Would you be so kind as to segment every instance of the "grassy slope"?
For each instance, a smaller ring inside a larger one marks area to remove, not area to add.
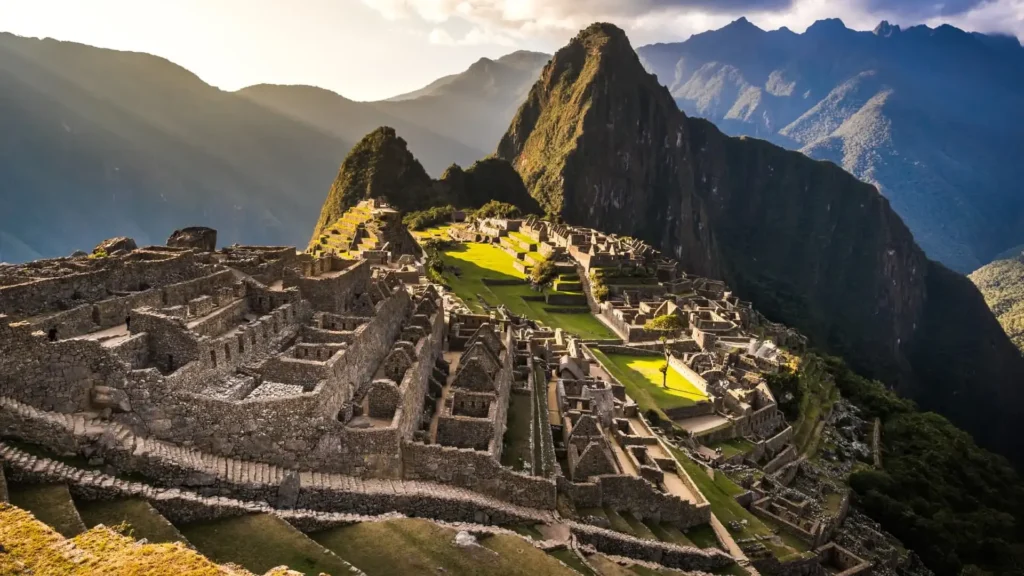
[[[148,576],[175,576],[185,574],[190,576],[241,575],[241,571],[217,565],[193,551],[179,544],[142,544],[104,528],[96,528],[67,540],[26,511],[10,505],[0,504],[0,541],[3,545],[3,551],[0,555],[0,574],[28,574],[74,576],[90,576],[96,574],[144,574]]]
[[[772,528],[744,508],[734,499],[734,495],[743,491],[723,474],[719,473],[715,475],[715,479],[711,479],[701,467],[684,454],[673,448],[674,454],[702,493],[709,502],[716,517],[726,526],[733,520],[746,523],[739,531],[731,533],[736,539],[772,535]],[[782,558],[802,550],[786,546],[779,545],[769,540],[762,541],[777,557]]]
[[[510,286],[488,286],[482,283],[482,279],[525,280],[526,276],[513,267],[514,260],[510,255],[494,245],[475,243],[459,245],[444,252],[442,256],[446,266],[456,266],[460,272],[459,276],[446,272],[445,279],[449,285],[470,307],[479,312],[483,310],[478,294],[491,306],[505,304],[515,314],[524,315],[539,321],[552,328],[560,328],[588,339],[607,339],[616,338],[615,334],[592,315],[584,313],[565,313],[549,312],[544,308],[553,308],[543,302],[526,302],[521,296],[540,296],[539,292],[534,291],[526,284]]]
[[[572,572],[544,553],[520,538],[513,536],[495,536],[480,541],[480,547],[459,547],[454,542],[456,532],[424,520],[414,519],[403,519],[391,521],[357,524],[316,533],[311,536],[323,546],[340,554],[370,576],[389,576],[393,574],[446,574],[450,576],[485,574],[501,576],[571,576]]]
[[[662,376],[658,369],[664,362],[663,358],[608,354],[594,349],[594,354],[606,369],[626,387],[627,394],[635,400],[642,411],[653,409],[665,418],[663,410],[693,405],[697,400],[707,399],[704,394],[675,370],[668,370],[668,389],[662,387]]]
[[[991,263],[971,273],[969,277],[982,293],[986,302],[996,316],[1006,333],[1018,347],[1024,350],[1024,259],[1018,257]]]
[[[283,520],[271,515],[260,514],[225,519],[213,522],[192,524],[179,527],[188,540],[204,555],[217,562],[238,564],[254,572],[261,573],[279,565],[288,565],[291,569],[310,574],[325,573],[338,576],[349,573],[349,566],[342,559],[322,547]]]

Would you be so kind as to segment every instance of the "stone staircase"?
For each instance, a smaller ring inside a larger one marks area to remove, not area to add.
[[[437,508],[447,507],[454,513],[473,509],[482,511],[487,517],[543,523],[552,520],[553,514],[549,511],[516,506],[463,488],[417,480],[362,478],[338,474],[292,470],[269,464],[224,457],[137,435],[121,424],[102,420],[86,413],[68,414],[43,411],[5,397],[0,397],[0,422],[7,424],[5,412],[17,416],[7,427],[18,434],[19,422],[32,424],[21,427],[20,436],[25,437],[35,432],[41,437],[25,439],[42,443],[52,438],[52,430],[61,430],[74,437],[74,443],[81,447],[101,444],[104,450],[104,457],[114,462],[121,471],[142,474],[167,487],[191,487],[206,493],[241,494],[247,499],[277,503],[280,488],[286,477],[297,478],[300,489],[298,504],[326,511],[335,511],[341,506],[360,506],[360,502],[373,503],[371,507],[354,510],[366,514],[378,514],[390,511],[389,501],[408,506],[418,501],[422,507]],[[479,514],[469,518],[448,518],[463,521],[481,520]],[[44,433],[37,431],[41,426],[50,429]]]

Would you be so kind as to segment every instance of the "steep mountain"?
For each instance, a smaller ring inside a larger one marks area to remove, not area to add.
[[[785,29],[764,31],[742,18],[721,29],[695,35],[685,42],[641,47],[637,51],[648,70],[656,74],[685,113],[709,119],[729,134],[757,136],[816,158],[833,161],[861,179],[878,186],[930,257],[964,273],[974,270],[1008,248],[1024,243],[1024,199],[1018,192],[1017,160],[1024,149],[1024,134],[1018,128],[1024,120],[1024,52],[1016,38],[967,33],[950,26],[917,26],[904,30],[883,21],[873,32],[852,31],[835,19],[817,22],[800,35]]]
[[[1024,352],[1024,257],[1018,250],[1018,256],[993,262],[972,273],[969,277],[981,292],[989,306],[1010,338]]]
[[[770,317],[799,328],[816,345],[845,357],[858,371],[885,381],[968,430],[982,443],[1020,460],[1023,442],[1004,432],[1024,414],[1020,384],[1024,379],[1024,360],[1003,332],[973,285],[965,278],[928,259],[883,195],[830,162],[816,161],[761,140],[727,137],[708,121],[689,118],[678,109],[669,91],[644,69],[624,33],[610,24],[597,24],[585,30],[552,58],[498,147],[498,156],[514,164],[535,199],[570,222],[643,238],[680,260],[687,270],[724,279]]]
[[[549,57],[545,54],[519,51],[495,60],[482,58],[463,72],[442,78],[417,91],[380,102],[354,102],[327,90],[306,86],[283,86],[261,85],[243,89],[238,93],[284,115],[353,142],[378,126],[392,126],[407,139],[410,147],[431,174],[440,174],[452,162],[466,165],[484,156],[503,132]]]
[[[72,43],[30,39],[0,33],[0,224],[0,261],[17,261],[68,254],[77,249],[90,247],[113,234],[133,237],[140,243],[162,243],[172,231],[187,225],[208,225],[218,228],[222,243],[294,244],[311,224],[323,189],[335,172],[338,160],[352,145],[348,141],[291,120],[241,97],[212,88],[189,72],[162,59],[148,55],[99,49]]]
[[[311,247],[328,227],[359,201],[372,198],[384,200],[401,211],[416,211],[438,206],[450,205],[460,208],[477,208],[491,200],[510,203],[518,206],[526,213],[538,213],[541,209],[527,191],[518,173],[504,160],[493,158],[481,160],[464,170],[456,164],[451,165],[438,180],[433,180],[410,151],[407,142],[390,127],[380,127],[363,137],[346,156],[324,203],[310,242]]]

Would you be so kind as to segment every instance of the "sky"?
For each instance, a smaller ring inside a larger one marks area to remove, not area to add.
[[[742,15],[765,30],[785,26],[798,33],[820,18],[839,17],[851,28],[869,30],[883,19],[901,25],[950,23],[966,30],[1012,34],[1024,38],[1024,0],[0,0],[0,30],[29,37],[49,37],[109,48],[153,53],[187,68],[211,84],[230,91],[258,83],[306,84],[324,87],[354,100],[376,100],[415,90],[444,75],[460,72],[481,57],[495,58],[519,49],[554,52],[585,26],[596,21],[610,21],[625,29],[634,45],[685,40],[692,34],[721,27]]]

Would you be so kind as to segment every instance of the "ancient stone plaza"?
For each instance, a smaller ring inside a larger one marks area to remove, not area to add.
[[[649,247],[534,221],[486,223],[470,234],[497,242],[511,227],[533,237],[547,257],[563,255],[562,266],[580,267],[589,307],[622,338],[591,342],[505,313],[472,314],[459,304],[446,311],[441,288],[425,280],[415,245],[407,243],[388,212],[360,206],[337,226],[343,249],[235,246],[216,249],[216,231],[198,228],[175,231],[165,246],[138,247],[129,239],[112,239],[91,253],[0,268],[0,452],[7,481],[64,484],[78,501],[142,498],[171,521],[188,523],[256,513],[272,513],[306,532],[396,513],[492,530],[496,526],[561,526],[561,537],[536,546],[569,546],[674,569],[711,572],[740,566],[748,572],[814,574],[829,562],[859,567],[843,574],[862,573],[869,564],[830,540],[840,516],[811,518],[808,506],[780,492],[798,473],[789,429],[761,375],[778,370],[777,345],[789,333],[763,320],[719,284],[684,276]],[[760,479],[743,497],[751,512],[791,531],[810,549],[781,565],[736,538],[713,514],[713,501],[692,472],[737,459],[706,446],[741,438],[757,447],[747,458],[782,480]],[[674,431],[645,405],[643,393],[610,359],[643,364],[653,359],[694,386],[694,398],[659,413],[682,426]],[[591,295],[599,284],[587,271],[632,263],[654,264],[661,279],[637,289],[610,284],[610,296],[599,302]],[[677,315],[686,330],[670,338],[644,327],[643,318]],[[627,521],[679,534],[679,539],[648,538],[615,525]],[[363,221],[380,213],[388,217],[390,241],[369,233]],[[696,546],[687,537],[703,533],[711,544]]]

